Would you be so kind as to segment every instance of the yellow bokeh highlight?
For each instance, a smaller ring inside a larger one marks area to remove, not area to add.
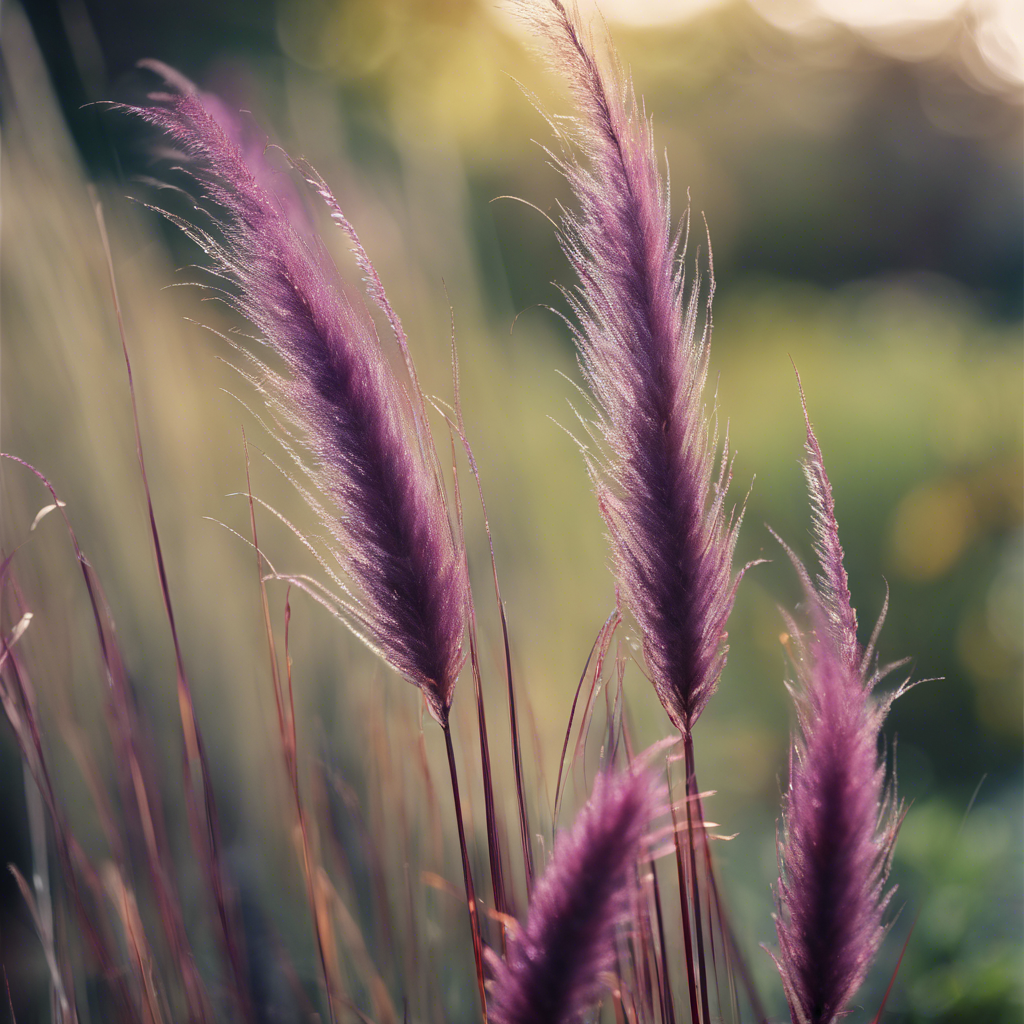
[[[971,495],[966,486],[958,481],[942,481],[921,486],[907,494],[897,507],[892,519],[889,541],[893,565],[904,578],[917,581],[929,581],[941,577],[955,564],[974,535],[977,518]]]
[[[1006,648],[992,632],[986,617],[977,610],[973,610],[964,617],[957,634],[957,653],[962,664],[967,670],[974,688],[976,710],[979,718],[989,730],[996,734],[1016,738],[1022,734],[1022,700],[1019,656]]]

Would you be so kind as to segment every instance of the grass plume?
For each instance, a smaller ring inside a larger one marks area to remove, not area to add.
[[[310,500],[335,542],[330,553],[360,593],[335,605],[342,618],[396,670],[420,688],[435,719],[446,725],[457,678],[463,663],[467,580],[455,542],[425,423],[391,370],[369,313],[348,292],[323,249],[293,225],[285,206],[257,180],[244,156],[194,91],[178,80],[178,91],[153,95],[152,105],[135,112],[182,149],[204,200],[216,207],[217,235],[175,217],[170,218],[205,249],[215,274],[233,286],[226,301],[250,321],[288,369],[285,377],[259,363],[257,383],[274,408],[298,426],[314,462],[307,470],[322,500]],[[322,182],[316,182],[333,211],[339,209]],[[352,232],[358,255],[370,265]]]
[[[586,454],[601,511],[609,531],[618,583],[640,627],[646,665],[663,706],[680,732],[688,733],[714,691],[725,660],[724,630],[738,582],[732,575],[732,559],[739,523],[730,520],[724,505],[729,473],[728,450],[723,450],[716,479],[716,440],[703,409],[711,324],[711,283],[701,324],[699,277],[686,292],[678,233],[672,229],[667,185],[658,168],[651,126],[621,72],[609,74],[600,66],[592,43],[575,10],[556,0],[523,1],[515,7],[545,41],[552,64],[569,82],[579,114],[567,127],[551,121],[565,152],[552,158],[572,187],[579,209],[563,215],[560,241],[580,284],[566,295],[577,322],[572,327],[584,376],[596,403],[594,422],[586,427],[598,439],[606,458]]]
[[[526,923],[509,939],[507,960],[497,961],[489,1012],[492,1024],[576,1024],[600,997],[603,977],[615,965],[614,930],[629,910],[630,875],[642,851],[648,826],[659,809],[659,790],[648,770],[639,769],[613,774],[604,770],[596,776],[590,798],[580,811],[571,829],[558,837],[549,864],[534,890]]]
[[[777,891],[778,965],[794,1024],[830,1024],[842,1014],[877,954],[884,932],[883,913],[892,893],[884,889],[900,817],[893,792],[886,789],[884,763],[877,750],[883,721],[895,694],[876,699],[871,692],[886,670],[867,674],[874,645],[861,652],[856,639],[856,615],[851,605],[830,484],[815,434],[807,417],[805,473],[809,482],[820,574],[816,588],[801,563],[791,555],[804,586],[811,628],[804,633],[791,621],[798,681],[791,687],[798,713],[798,732],[791,755],[790,780],[785,800],[785,836],[779,851],[781,873]]]

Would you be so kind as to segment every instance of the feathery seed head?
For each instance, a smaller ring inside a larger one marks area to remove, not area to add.
[[[889,861],[898,826],[898,810],[885,785],[885,766],[877,751],[881,727],[892,697],[877,700],[870,694],[879,674],[864,677],[871,650],[862,657],[856,638],[856,617],[850,603],[831,490],[818,444],[808,419],[805,470],[810,486],[820,571],[817,590],[801,563],[790,553],[805,586],[812,627],[806,635],[790,624],[796,642],[795,665],[799,681],[791,687],[798,709],[798,733],[791,756],[790,782],[785,804],[785,836],[779,851],[781,874],[776,895],[779,950],[775,957],[795,1024],[829,1024],[840,1016],[863,980],[884,936],[883,913],[891,894],[885,891]]]
[[[549,864],[533,894],[526,924],[509,941],[507,961],[498,961],[488,1007],[491,1024],[574,1024],[601,998],[601,976],[614,968],[614,930],[629,910],[630,872],[644,848],[648,825],[659,812],[664,801],[662,788],[648,771],[637,768],[616,774],[601,772],[595,780],[591,797],[580,811],[571,829],[558,837]]]
[[[153,106],[133,111],[181,147],[205,201],[216,207],[217,235],[168,214],[209,255],[213,273],[235,287],[226,301],[251,321],[288,370],[284,376],[250,356],[258,370],[250,379],[264,393],[272,409],[297,426],[313,459],[309,467],[282,436],[282,443],[309,477],[321,497],[302,491],[333,537],[331,554],[360,592],[353,601],[339,599],[334,611],[397,670],[422,689],[433,715],[444,725],[462,662],[467,583],[460,551],[456,547],[427,432],[385,357],[373,321],[360,301],[351,298],[319,240],[291,221],[288,205],[268,189],[189,83],[174,79],[175,93],[153,95]],[[368,275],[374,271],[346,221],[345,226]],[[319,179],[311,180],[317,192],[339,213],[336,202]],[[387,303],[382,292],[372,292],[375,301]]]
[[[578,323],[573,327],[583,373],[596,401],[597,419],[585,425],[604,453],[603,459],[586,454],[599,505],[609,531],[618,581],[641,630],[646,663],[661,701],[676,727],[688,733],[714,691],[725,660],[725,628],[738,580],[732,578],[732,560],[738,526],[723,507],[731,469],[724,450],[715,479],[717,435],[710,431],[702,404],[709,349],[711,282],[703,315],[700,308],[701,281],[695,281],[686,297],[677,235],[672,232],[667,187],[658,169],[651,129],[629,85],[604,73],[576,13],[555,0],[523,1],[516,7],[548,42],[552,63],[568,78],[581,115],[569,128],[551,122],[565,153],[553,159],[574,190],[579,210],[564,215],[560,242],[581,283],[567,298]]]

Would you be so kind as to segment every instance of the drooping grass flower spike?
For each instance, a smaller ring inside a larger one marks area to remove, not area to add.
[[[195,93],[205,110],[217,123],[231,144],[236,147],[257,184],[276,201],[292,227],[309,242],[313,240],[315,232],[307,199],[283,165],[287,165],[287,156],[272,144],[251,113],[238,110],[215,93],[198,89],[196,85],[178,71],[159,60],[148,58],[139,61],[137,67],[150,71],[177,93]]]
[[[373,266],[325,183],[303,166],[307,179],[345,232],[366,278],[369,297],[384,311],[409,372],[412,394],[398,382],[382,349],[373,320],[361,300],[350,295],[320,241],[291,223],[287,205],[263,186],[244,156],[190,85],[174,75],[175,92],[152,95],[152,106],[132,109],[179,147],[216,227],[209,231],[172,214],[165,214],[206,251],[213,274],[226,282],[225,300],[251,323],[287,369],[283,375],[247,353],[256,370],[247,375],[280,419],[294,426],[308,455],[299,452],[291,433],[278,438],[314,486],[299,489],[331,535],[329,554],[343,571],[339,577],[321,555],[321,564],[349,596],[330,595],[301,577],[290,578],[327,606],[390,665],[419,688],[445,735],[454,796],[481,1006],[485,1002],[482,943],[461,807],[449,718],[456,680],[464,663],[468,584],[464,558],[455,538],[433,446],[424,420],[425,408],[400,323],[386,299]]]
[[[495,975],[489,1003],[489,1020],[494,1024],[574,1024],[601,998],[603,976],[615,968],[615,930],[629,911],[630,882],[635,864],[644,851],[648,825],[659,812],[665,798],[653,775],[642,767],[613,774],[605,770],[597,775],[590,798],[580,811],[571,829],[557,838],[549,864],[534,889],[526,923],[509,939],[507,961],[494,960]]]
[[[790,552],[805,589],[811,629],[804,633],[790,620],[797,680],[790,688],[797,706],[798,730],[791,754],[790,780],[785,802],[785,833],[779,849],[780,878],[776,895],[779,952],[773,955],[781,975],[794,1024],[827,1024],[838,1019],[863,981],[884,936],[883,913],[893,891],[886,891],[886,880],[901,813],[885,780],[886,770],[878,750],[881,727],[889,706],[904,688],[878,699],[871,692],[888,668],[867,675],[871,649],[861,658],[855,634],[855,614],[850,602],[830,487],[819,447],[808,418],[805,469],[809,481],[821,573],[817,590],[799,560]]]
[[[245,158],[195,92],[176,79],[177,92],[152,96],[153,106],[134,111],[180,147],[218,226],[213,233],[171,215],[171,219],[202,247],[213,262],[212,271],[233,287],[227,301],[253,324],[287,369],[287,377],[258,362],[254,378],[273,408],[298,427],[313,460],[306,468],[318,492],[312,503],[332,537],[331,553],[359,594],[335,605],[352,629],[422,691],[434,718],[446,726],[456,678],[464,661],[466,579],[432,457],[424,453],[409,396],[393,374],[367,310],[347,290],[321,245],[294,227],[283,204],[260,184]]]
[[[568,79],[580,113],[576,120],[550,120],[564,153],[551,156],[573,189],[579,210],[562,216],[561,244],[580,281],[575,291],[565,292],[577,322],[573,324],[582,370],[595,402],[595,422],[585,424],[603,454],[586,454],[601,511],[609,531],[617,577],[628,606],[639,624],[647,669],[665,709],[680,732],[689,733],[717,685],[725,659],[725,628],[738,580],[731,571],[739,519],[732,520],[724,505],[731,470],[726,450],[716,459],[717,440],[703,409],[711,324],[711,282],[703,310],[699,277],[686,295],[678,234],[672,230],[668,188],[659,171],[650,124],[627,81],[602,69],[577,15],[558,0],[521,0],[516,7],[547,43],[552,64]]]

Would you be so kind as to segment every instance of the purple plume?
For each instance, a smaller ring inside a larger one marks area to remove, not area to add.
[[[182,94],[193,93],[206,111],[216,122],[228,140],[239,152],[258,186],[276,201],[291,226],[309,243],[313,240],[314,230],[303,198],[290,175],[270,159],[272,150],[277,150],[277,156],[284,156],[279,148],[271,146],[268,138],[250,113],[239,110],[216,93],[198,89],[196,85],[175,69],[155,59],[144,59],[137,64],[163,79],[166,84]],[[232,77],[223,83],[233,91],[245,91],[243,85]]]
[[[814,550],[821,568],[818,578],[818,596],[828,621],[828,630],[836,650],[847,665],[856,666],[861,661],[857,638],[857,616],[852,607],[846,571],[843,562],[843,552],[839,539],[831,485],[825,471],[822,454],[811,426],[801,384],[800,391],[806,428],[804,471],[811,501],[815,540]]]
[[[296,228],[279,196],[270,192],[192,86],[175,77],[176,93],[152,95],[153,105],[134,112],[157,127],[182,150],[205,201],[216,207],[217,235],[168,214],[212,259],[212,272],[234,287],[226,300],[248,319],[287,368],[285,377],[256,360],[252,379],[273,409],[297,426],[313,459],[308,467],[285,435],[281,440],[310,477],[322,500],[303,490],[332,537],[331,553],[349,580],[356,584],[360,596],[333,606],[340,617],[390,664],[422,690],[435,717],[445,725],[462,661],[467,580],[452,530],[427,431],[418,410],[392,372],[371,318],[360,300],[351,298],[319,240]],[[398,325],[361,246],[345,221],[359,263],[371,279],[371,295]],[[310,181],[336,214],[337,205],[320,179]],[[406,357],[405,340],[397,326],[398,342]]]
[[[614,929],[628,912],[631,871],[643,851],[648,825],[660,809],[663,796],[653,777],[642,769],[613,775],[604,771],[596,777],[591,797],[579,813],[571,829],[558,837],[548,866],[533,893],[526,925],[510,939],[506,961],[498,961],[488,1008],[491,1024],[574,1024],[601,998],[602,975],[614,969]]]
[[[821,570],[817,591],[801,563],[790,553],[805,586],[812,629],[803,635],[791,621],[798,683],[790,687],[796,701],[799,731],[791,755],[790,782],[785,805],[785,838],[780,848],[780,878],[777,894],[778,966],[795,1024],[827,1024],[837,1019],[861,984],[884,935],[883,914],[891,894],[884,889],[899,820],[892,793],[885,788],[885,765],[878,752],[881,725],[895,694],[880,700],[872,697],[872,690],[885,671],[864,674],[873,650],[862,652],[857,644],[855,612],[851,607],[830,486],[818,444],[808,419],[805,469],[809,483]]]
[[[553,158],[575,192],[580,210],[564,216],[560,241],[581,282],[567,297],[579,325],[573,327],[584,375],[596,401],[596,421],[586,427],[600,443],[605,458],[586,456],[602,514],[608,527],[619,584],[641,629],[646,664],[662,703],[678,730],[689,732],[717,685],[725,659],[725,628],[738,580],[732,578],[732,560],[738,526],[723,508],[731,467],[725,450],[715,479],[717,432],[711,433],[702,405],[710,341],[712,281],[702,317],[699,278],[686,298],[678,234],[672,232],[667,187],[658,170],[650,124],[640,110],[630,84],[605,76],[576,14],[557,0],[522,1],[516,8],[548,42],[553,64],[570,82],[581,116],[566,130],[551,122],[564,147],[564,156]]]

